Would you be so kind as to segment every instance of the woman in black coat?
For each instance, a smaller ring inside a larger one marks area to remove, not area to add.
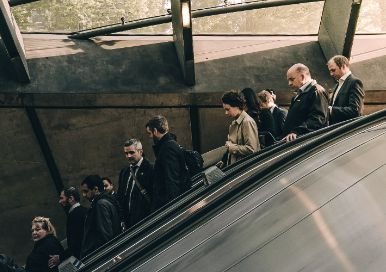
[[[48,218],[42,217],[35,217],[32,222],[32,239],[35,243],[32,251],[29,255],[26,262],[26,272],[58,272],[58,267],[49,268],[48,261],[51,255],[58,255],[62,254],[64,250],[60,243],[56,237],[56,232],[54,227]]]
[[[273,128],[274,122],[272,114],[268,109],[262,109],[260,106],[259,101],[257,97],[255,92],[250,88],[244,88],[241,92],[243,95],[245,99],[246,103],[246,107],[245,111],[254,119],[258,127],[259,132],[268,132],[272,133],[273,132]]]

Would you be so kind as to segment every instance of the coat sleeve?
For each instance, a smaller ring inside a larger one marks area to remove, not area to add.
[[[273,134],[274,132],[274,118],[270,110],[262,110],[259,116],[260,118],[260,122],[259,131],[267,131]]]
[[[276,119],[275,122],[277,122],[278,126],[280,129],[280,135],[282,132],[284,127],[285,119],[286,121],[287,111],[283,109],[278,108],[280,109],[278,109],[278,114]]]
[[[348,94],[348,105],[340,107],[334,106],[331,111],[331,120],[341,121],[346,120],[357,117],[361,115],[361,110],[363,103],[365,93],[363,89],[363,83],[358,79],[353,79],[353,80],[349,87]]]
[[[117,195],[117,199],[119,211],[120,219],[121,223],[124,219],[123,218],[124,211],[123,213],[124,201],[125,196],[124,196],[128,180],[128,174],[127,168],[123,168],[125,169],[122,169],[119,175],[118,186]]]
[[[181,176],[182,168],[181,164],[182,162],[182,155],[179,153],[182,152],[178,146],[175,146],[170,148],[166,148],[162,158],[163,172],[166,187],[167,201],[173,199],[182,193],[181,187],[182,189],[181,183],[184,182],[182,175]]]
[[[153,193],[152,188],[153,190],[154,173],[154,169],[152,164],[148,162],[147,164],[146,162],[146,166],[144,169],[144,173],[143,177],[140,177],[139,179],[144,187],[148,193],[151,200],[153,199]]]
[[[105,243],[114,237],[113,223],[111,219],[112,216],[111,211],[111,205],[113,205],[108,200],[100,199],[96,204],[95,210],[96,214],[96,227],[98,235],[99,245],[99,246]]]

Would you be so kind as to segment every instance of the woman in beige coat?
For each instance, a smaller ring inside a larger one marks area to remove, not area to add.
[[[238,91],[228,91],[222,97],[222,101],[225,114],[233,118],[234,119],[229,127],[228,139],[225,143],[228,152],[227,165],[229,165],[248,155],[260,150],[260,146],[258,136],[257,126],[254,120],[244,111],[245,101],[243,96]]]

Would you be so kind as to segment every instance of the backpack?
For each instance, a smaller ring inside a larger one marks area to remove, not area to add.
[[[194,150],[187,150],[183,148],[182,149],[183,153],[189,182],[191,182],[192,177],[193,177],[197,174],[203,171],[203,165],[204,161],[200,153]]]

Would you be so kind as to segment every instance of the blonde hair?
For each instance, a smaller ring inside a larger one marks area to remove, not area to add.
[[[51,223],[49,218],[40,216],[36,216],[32,221],[32,224],[40,223],[43,229],[47,231],[47,234],[51,234],[55,236],[56,238],[56,232],[55,228],[52,223]]]
[[[269,103],[270,101],[274,101],[272,94],[268,91],[267,90],[263,90],[261,91],[257,94],[258,98],[259,99],[264,103]]]

